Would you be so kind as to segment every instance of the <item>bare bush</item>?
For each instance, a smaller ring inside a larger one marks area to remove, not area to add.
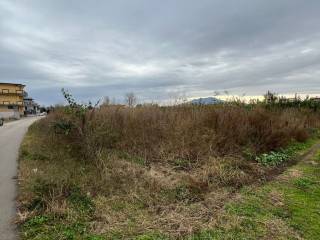
[[[96,109],[87,110],[77,118],[78,114],[70,114],[64,108],[58,109],[48,117],[71,125],[68,135],[71,144],[84,149],[94,159],[94,153],[104,150],[125,152],[143,158],[145,162],[165,161],[174,164],[178,161],[185,161],[192,165],[197,164],[211,156],[222,156],[234,154],[241,154],[245,148],[255,154],[276,150],[286,146],[293,141],[304,141],[308,138],[310,130],[319,126],[318,115],[310,110],[304,109],[268,109],[259,105],[249,107],[229,104],[231,105],[203,106],[184,105],[168,107],[161,107],[154,105],[140,106],[136,108],[130,108],[114,105],[104,105]]]
[[[125,95],[125,100],[128,106],[130,107],[134,107],[136,103],[137,99],[134,93],[132,92],[128,93]]]

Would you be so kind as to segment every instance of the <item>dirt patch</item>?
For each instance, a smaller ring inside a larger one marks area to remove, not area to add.
[[[175,187],[187,176],[188,175],[182,172],[178,172],[172,169],[168,166],[164,166],[159,164],[152,164],[149,170],[145,173],[152,179],[153,179],[158,182],[161,186],[170,187]]]
[[[269,198],[273,205],[277,207],[281,207],[284,206],[284,199],[283,195],[279,192],[275,190],[272,190],[269,194]]]
[[[265,240],[276,239],[287,239],[288,236],[295,237],[292,239],[296,239],[298,240],[302,239],[299,235],[298,233],[297,233],[292,229],[282,220],[278,218],[274,219],[270,219],[265,222],[266,226],[267,232],[266,236],[263,238],[261,238]]]
[[[313,166],[317,166],[319,163],[315,161],[308,161],[305,163],[312,165]]]

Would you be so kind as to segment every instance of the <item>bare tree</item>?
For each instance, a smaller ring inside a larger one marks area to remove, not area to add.
[[[132,92],[130,92],[126,94],[125,97],[126,102],[129,107],[134,107],[134,104],[135,106],[137,100],[135,94]]]
[[[103,101],[103,105],[110,105],[111,102],[109,97],[107,96],[105,96]]]

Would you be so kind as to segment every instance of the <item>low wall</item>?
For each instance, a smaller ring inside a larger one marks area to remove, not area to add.
[[[0,112],[0,118],[9,119],[11,118],[16,119],[20,119],[20,113],[18,112]]]

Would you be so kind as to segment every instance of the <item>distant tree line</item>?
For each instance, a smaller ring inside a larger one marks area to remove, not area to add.
[[[277,94],[269,91],[264,95],[264,99],[263,104],[264,104],[268,107],[292,108],[307,108],[312,109],[317,112],[320,108],[320,98],[310,98],[308,95],[305,99],[301,98],[297,93],[293,98],[284,97],[286,96],[280,96]]]

